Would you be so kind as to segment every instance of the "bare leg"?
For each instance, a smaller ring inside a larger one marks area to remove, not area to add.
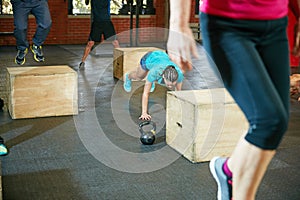
[[[87,45],[86,45],[82,59],[82,62],[86,62],[85,61],[91,50],[94,45],[94,41],[88,41]]]
[[[120,46],[118,40],[114,40],[113,42],[112,40],[112,43],[114,47],[115,48],[119,48]]]
[[[270,162],[275,154],[275,150],[264,150],[257,147],[249,143],[242,137],[229,160],[228,161],[228,165],[233,175],[233,199],[244,200],[254,200],[259,185],[265,173]]]
[[[146,71],[139,65],[135,71],[133,71],[129,72],[128,77],[130,80],[141,80],[145,78],[148,72],[149,71]]]

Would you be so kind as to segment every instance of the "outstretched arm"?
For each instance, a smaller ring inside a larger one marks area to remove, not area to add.
[[[170,0],[170,25],[169,36],[167,44],[168,53],[170,57],[175,63],[179,65],[183,72],[187,71],[192,69],[191,60],[191,55],[198,57],[195,40],[191,29],[189,25],[190,14],[191,6],[191,0]]]
[[[142,97],[142,113],[140,117],[139,118],[139,119],[144,120],[151,120],[151,116],[148,113],[148,102],[150,91],[152,84],[152,83],[147,80],[146,81],[144,87],[144,89]]]

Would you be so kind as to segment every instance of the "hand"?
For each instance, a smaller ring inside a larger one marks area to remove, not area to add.
[[[192,31],[188,25],[184,27],[178,27],[175,24],[173,28],[172,25],[170,27],[168,43],[167,44],[167,48],[170,59],[174,62],[181,68],[183,72],[192,70],[192,68],[191,55],[192,55],[197,58],[199,57],[197,51],[196,44]]]
[[[151,120],[151,116],[149,115],[150,114],[144,113],[138,118],[141,120]]]

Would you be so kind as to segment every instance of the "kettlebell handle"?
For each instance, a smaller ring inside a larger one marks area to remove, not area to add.
[[[143,131],[142,127],[146,125],[151,125],[152,127],[151,132],[154,133],[155,133],[156,129],[156,125],[155,122],[151,121],[152,120],[149,120],[145,121],[141,121],[139,124],[139,129],[140,133],[141,133],[145,132]]]

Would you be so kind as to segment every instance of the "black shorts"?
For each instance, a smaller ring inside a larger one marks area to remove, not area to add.
[[[107,40],[111,41],[116,40],[116,33],[112,22],[110,21],[103,21],[99,22],[95,21],[93,22],[92,23],[91,30],[89,38],[89,41],[101,42],[102,34],[104,35],[104,39]]]

